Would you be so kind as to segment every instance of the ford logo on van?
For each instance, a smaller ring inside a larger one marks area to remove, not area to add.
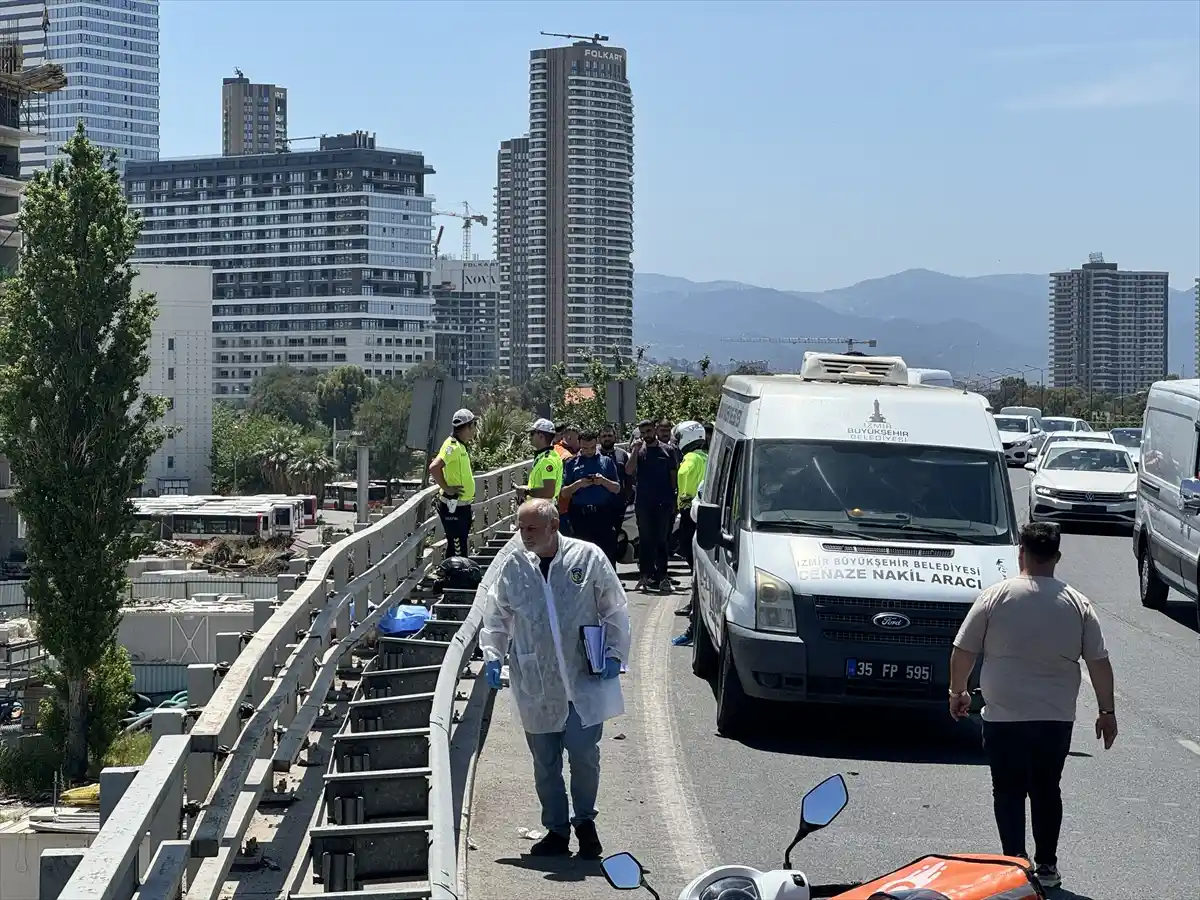
[[[906,616],[898,613],[884,612],[875,615],[872,620],[873,624],[880,628],[888,630],[901,630],[907,628],[911,625],[911,620]]]

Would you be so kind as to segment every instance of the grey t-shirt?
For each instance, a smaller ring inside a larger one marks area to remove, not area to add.
[[[1093,606],[1083,594],[1059,579],[1021,575],[998,583],[983,591],[972,606],[955,639],[954,647],[983,657],[980,686],[986,703],[982,717],[988,721],[1074,721],[1081,678],[1079,659],[1093,661],[1109,656]]]

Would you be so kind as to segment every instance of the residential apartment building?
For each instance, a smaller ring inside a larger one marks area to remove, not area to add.
[[[529,136],[503,141],[497,155],[497,179],[494,222],[495,253],[499,280],[499,309],[498,364],[501,373],[515,383],[524,383],[529,377],[529,343],[530,335],[529,312]]]
[[[222,87],[222,122],[223,156],[285,152],[289,149],[287,137],[287,89],[276,85],[251,83],[239,70],[236,77],[224,79]]]
[[[434,261],[433,290],[436,334],[435,359],[452,375],[465,384],[481,382],[498,372],[498,346],[500,274],[498,262],[440,258]]]
[[[150,459],[140,491],[141,495],[203,493],[211,492],[212,397],[211,392],[211,269],[200,266],[141,265],[133,281],[132,290],[154,292],[159,310],[147,348],[151,366],[140,384],[144,392],[166,398],[169,406],[161,423],[176,430]],[[0,564],[24,547],[24,527],[13,501],[17,486],[6,459],[0,455]]]
[[[1200,377],[1200,276],[1195,281],[1194,293],[1195,303],[1194,358],[1193,377]]]
[[[155,293],[158,311],[148,348],[151,366],[141,385],[147,393],[166,398],[169,404],[162,423],[176,430],[150,460],[142,494],[202,494],[211,492],[212,398],[212,268],[204,266],[138,264],[132,290]]]
[[[433,301],[430,295],[432,198],[425,196],[425,178],[433,172],[419,152],[378,148],[373,135],[358,132],[321,138],[320,149],[295,152],[166,160],[127,165],[124,182],[131,205],[146,217],[135,258],[144,262],[212,267],[213,394],[217,398],[236,399],[248,395],[252,380],[265,370],[283,364],[322,369],[353,363],[375,377],[390,377],[434,357]]]
[[[1168,372],[1168,272],[1121,271],[1116,263],[1105,262],[1102,254],[1095,253],[1080,268],[1051,274],[1049,306],[1050,382],[1053,387],[1078,389],[1113,396],[1125,396],[1145,389]]]
[[[625,50],[584,40],[567,47],[533,50],[530,55],[530,109],[528,177],[528,275],[527,368],[531,374],[563,361],[572,377],[582,377],[590,357],[626,361],[632,357],[633,250],[633,110]]]
[[[131,160],[155,160],[159,155],[159,4],[157,0],[0,0],[0,30],[16,35],[23,48],[27,68],[50,62],[61,66],[67,78],[67,87],[49,98],[45,127],[22,144],[22,163],[24,177],[58,159],[60,146],[74,134],[78,120],[84,121],[90,140],[115,153],[120,165]]]

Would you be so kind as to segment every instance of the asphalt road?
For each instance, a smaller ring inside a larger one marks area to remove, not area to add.
[[[839,882],[873,877],[926,853],[961,850],[999,852],[990,806],[990,782],[978,750],[978,728],[940,718],[827,715],[789,722],[784,710],[768,736],[750,745],[719,738],[714,729],[715,704],[708,685],[691,675],[689,651],[672,650],[669,704],[685,773],[701,821],[697,836],[720,860],[770,868],[778,866],[798,820],[798,800],[807,789],[835,771],[846,775],[852,803],[831,827],[800,844],[799,865],[818,881]],[[1173,599],[1167,614],[1146,610],[1139,604],[1136,567],[1128,534],[1070,533],[1064,536],[1062,574],[1096,604],[1116,672],[1120,737],[1112,749],[1105,752],[1092,731],[1096,705],[1085,680],[1073,747],[1064,778],[1065,819],[1059,856],[1065,887],[1056,896],[1112,900],[1143,898],[1191,900],[1200,895],[1200,647],[1194,606]],[[1018,468],[1009,472],[1021,522],[1027,511],[1028,475]]]
[[[667,898],[711,864],[738,863],[768,869],[777,867],[796,827],[802,793],[835,771],[844,774],[852,803],[832,826],[801,843],[792,861],[818,883],[872,879],[929,852],[1000,852],[992,818],[989,776],[979,751],[978,727],[943,717],[835,712],[816,714],[780,708],[759,739],[744,744],[715,734],[715,705],[710,687],[690,674],[690,648],[672,648],[668,642],[682,622],[671,614],[680,599],[629,593],[635,639],[631,672],[623,678],[627,714],[605,726],[599,822],[607,853],[630,850],[651,869],[650,882]],[[1120,735],[1114,748],[1105,752],[1092,732],[1096,705],[1085,680],[1073,748],[1064,778],[1065,819],[1060,850],[1065,889],[1051,894],[1064,900],[1192,900],[1200,895],[1200,649],[1194,607],[1174,599],[1165,614],[1139,606],[1136,567],[1127,533],[1069,533],[1064,538],[1062,574],[1094,600],[1116,670]],[[614,898],[594,864],[541,862],[522,855],[528,846],[517,827],[538,825],[528,755],[509,697],[501,694],[479,766],[472,824],[468,898]],[[1027,512],[1028,474],[1009,470],[1021,522]]]

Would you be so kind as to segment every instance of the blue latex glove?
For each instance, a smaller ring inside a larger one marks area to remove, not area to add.
[[[501,661],[487,661],[484,666],[484,674],[488,684],[492,688],[499,691],[503,686],[501,682]]]
[[[620,675],[621,664],[619,660],[610,657],[605,660],[605,667],[601,677],[605,680],[616,678]]]

